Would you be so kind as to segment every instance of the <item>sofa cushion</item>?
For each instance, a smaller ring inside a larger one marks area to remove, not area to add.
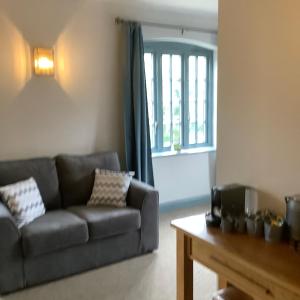
[[[27,224],[31,222],[35,219],[45,214],[45,207],[35,180],[31,177],[29,179],[5,186],[0,188],[0,194],[5,204],[6,204],[14,218],[19,229],[20,228]]]
[[[37,183],[38,187],[47,210],[56,209],[61,207],[61,203],[59,189],[58,180],[55,163],[54,159],[48,158],[39,158],[35,159],[22,160],[10,161],[0,161],[0,186],[4,186],[18,182],[33,177]]]
[[[87,221],[88,226],[89,230],[90,239],[99,239],[132,231],[139,229],[141,225],[141,220],[140,211],[136,209],[130,208],[115,208],[108,206],[89,207],[85,206],[74,206],[67,209],[82,218]]]
[[[27,256],[36,256],[47,253],[85,243],[88,241],[88,230],[87,223],[82,219],[68,211],[62,210],[49,211],[44,215],[38,218],[31,223],[22,227],[21,231],[24,255]]]
[[[91,195],[93,187],[95,174],[94,173],[96,168],[106,169],[116,171],[120,171],[120,166],[117,153],[109,152],[105,152],[89,155],[60,155],[56,157],[56,162],[61,193],[64,207],[69,207],[69,206],[86,204]]]
[[[91,197],[87,204],[89,206],[96,206],[100,205],[118,207],[126,207],[126,197],[128,190],[132,177],[129,173],[125,172],[119,172],[109,170],[95,169],[95,177],[93,189]]]

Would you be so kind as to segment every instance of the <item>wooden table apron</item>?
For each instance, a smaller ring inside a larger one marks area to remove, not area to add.
[[[172,221],[172,226],[176,229],[177,241],[177,300],[193,300],[193,261],[196,261],[204,265],[219,275],[219,287],[222,288],[229,284],[233,285],[250,295],[257,300],[300,300],[300,254],[296,252],[287,245],[270,245],[264,242],[263,239],[254,239],[246,235],[230,234],[225,235],[218,229],[206,229],[204,215],[191,217]],[[272,260],[276,259],[272,266]],[[197,229],[198,224],[201,228]]]

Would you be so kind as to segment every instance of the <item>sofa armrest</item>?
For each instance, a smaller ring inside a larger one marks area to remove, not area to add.
[[[127,205],[134,208],[139,209],[141,213],[141,251],[144,253],[152,251],[158,248],[159,240],[159,194],[157,190],[150,186],[137,180],[133,179],[130,185],[127,196]]]
[[[4,247],[14,243],[19,240],[19,239],[21,235],[19,230],[13,217],[6,206],[2,203],[0,201],[0,236],[5,237],[5,239],[0,239],[0,250]]]
[[[2,294],[16,290],[24,287],[23,264],[23,258],[21,244],[21,234],[11,214],[5,205],[0,201],[0,267],[0,293]]]

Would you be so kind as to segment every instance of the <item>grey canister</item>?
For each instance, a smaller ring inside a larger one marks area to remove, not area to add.
[[[249,235],[258,237],[262,237],[264,234],[264,224],[262,219],[247,218],[246,221],[247,231]]]
[[[226,217],[222,217],[221,220],[221,224],[220,226],[223,233],[228,233],[233,231],[234,223],[233,225],[233,220],[230,218]]]
[[[234,227],[236,231],[240,233],[244,233],[245,231],[246,224],[245,223],[245,217],[243,216],[241,216],[237,218],[234,221]]]
[[[278,225],[273,225],[267,222],[264,223],[265,240],[268,242],[277,243],[281,241],[283,233],[283,225],[277,226]]]
[[[295,196],[287,197],[285,198],[286,202],[286,218],[289,230],[291,240],[300,241],[300,195],[293,195]]]

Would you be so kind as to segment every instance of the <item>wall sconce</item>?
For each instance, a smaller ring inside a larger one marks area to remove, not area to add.
[[[53,49],[43,48],[34,48],[34,72],[36,75],[43,76],[53,76],[54,74],[54,53]]]

